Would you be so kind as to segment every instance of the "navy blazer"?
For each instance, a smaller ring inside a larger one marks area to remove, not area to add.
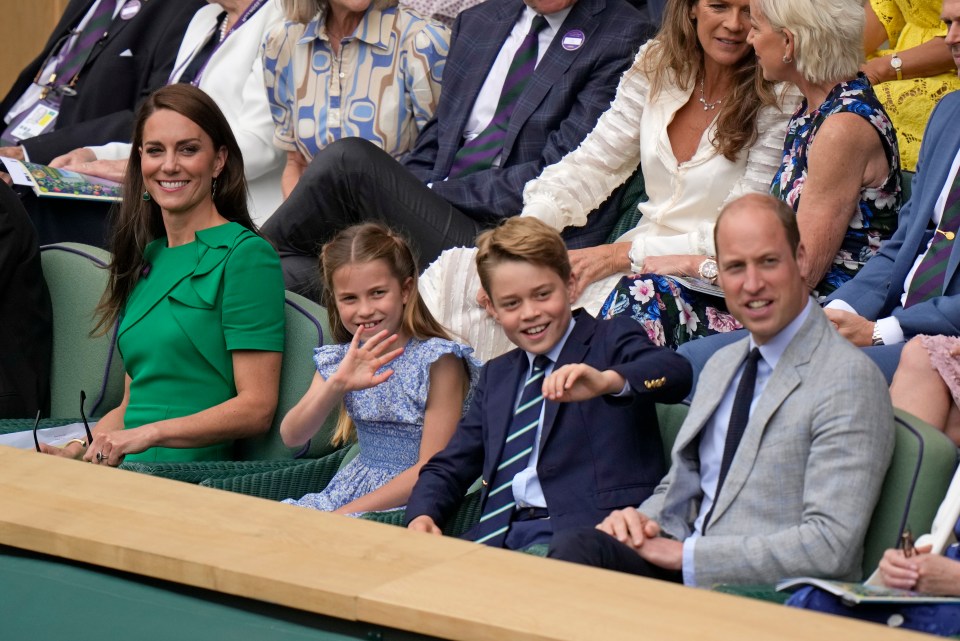
[[[578,403],[546,402],[537,470],[555,532],[572,527],[596,525],[613,509],[638,505],[650,495],[666,471],[654,402],[674,403],[683,399],[691,387],[691,369],[689,363],[670,349],[654,347],[640,324],[625,318],[599,321],[580,309],[575,314],[576,323],[555,365],[584,362],[600,370],[614,369],[628,381],[633,393],[621,398],[605,396]],[[426,513],[441,527],[454,514],[470,485],[480,476],[488,481],[499,462],[511,420],[521,377],[526,375],[528,360],[523,350],[515,349],[489,362],[483,367],[472,403],[447,447],[424,465],[406,508],[406,522]]]
[[[582,142],[612,101],[620,78],[646,37],[644,15],[621,0],[577,0],[526,87],[511,118],[505,140],[500,167],[482,171],[460,178],[445,180],[462,141],[466,123],[485,79],[503,44],[525,6],[521,0],[488,0],[461,13],[454,24],[451,48],[443,72],[443,88],[436,113],[419,134],[414,148],[402,162],[409,170],[459,210],[487,224],[521,212],[523,186]],[[570,246],[585,246],[603,243],[615,223],[616,211],[607,216],[592,216],[587,227],[575,230],[578,241]],[[576,29],[583,32],[585,40],[580,48],[568,51],[561,46],[565,34]]]
[[[131,140],[135,109],[141,100],[167,83],[186,27],[196,11],[207,3],[198,0],[140,0],[141,8],[137,14],[125,21],[120,13],[111,25],[107,39],[95,48],[81,71],[76,87],[77,95],[64,97],[54,131],[22,142],[31,161],[46,164],[56,157],[79,147]],[[32,82],[53,49],[64,35],[78,24],[92,4],[92,0],[71,0],[39,56],[24,69],[0,104],[0,117],[4,117]]]
[[[827,300],[841,300],[849,304],[863,317],[872,320],[892,316],[897,317],[906,339],[919,334],[960,335],[960,279],[957,274],[960,263],[960,244],[954,244],[945,275],[945,295],[904,308],[900,304],[905,280],[917,257],[925,251],[933,232],[929,227],[936,202],[947,181],[951,180],[950,168],[960,149],[960,90],[945,96],[933,111],[924,134],[910,200],[901,209],[897,231],[852,279],[836,290]]]

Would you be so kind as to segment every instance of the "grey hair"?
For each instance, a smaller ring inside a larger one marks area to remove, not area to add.
[[[313,20],[321,11],[326,11],[329,6],[329,0],[280,0],[281,5],[285,18],[289,21],[304,24],[306,24]],[[373,0],[372,6],[377,9],[382,10],[398,5],[398,0]]]
[[[855,77],[863,59],[863,36],[865,17],[862,0],[758,0],[762,14],[775,30],[788,30],[794,35],[794,57],[798,71],[807,81],[818,84],[831,82],[835,83]]]

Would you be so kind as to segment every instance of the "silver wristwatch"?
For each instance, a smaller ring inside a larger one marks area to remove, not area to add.
[[[874,325],[872,335],[872,346],[879,346],[885,344],[883,340],[882,336],[880,332],[879,324],[875,322]]]

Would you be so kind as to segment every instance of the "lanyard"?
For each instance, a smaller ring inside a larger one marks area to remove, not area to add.
[[[200,80],[204,71],[212,58],[233,32],[245,24],[268,0],[253,0],[229,31],[223,36],[206,57],[190,83],[195,86],[199,86]],[[194,50],[171,75],[169,82],[173,82],[180,77],[196,56],[204,50],[211,39],[216,38],[219,31],[219,21],[206,40],[198,45]]]

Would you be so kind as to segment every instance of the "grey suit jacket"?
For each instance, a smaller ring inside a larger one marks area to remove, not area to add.
[[[757,402],[710,519],[696,543],[693,565],[698,586],[719,583],[769,583],[790,576],[815,576],[856,581],[860,576],[864,537],[892,454],[894,434],[893,414],[885,379],[875,365],[855,347],[836,333],[819,307],[815,307],[783,354]],[[748,339],[719,350],[705,366],[689,414],[679,433],[672,454],[672,467],[652,497],[640,506],[640,511],[659,521],[665,534],[682,541],[691,535],[701,500],[698,450],[701,431],[714,412],[748,351]]]

